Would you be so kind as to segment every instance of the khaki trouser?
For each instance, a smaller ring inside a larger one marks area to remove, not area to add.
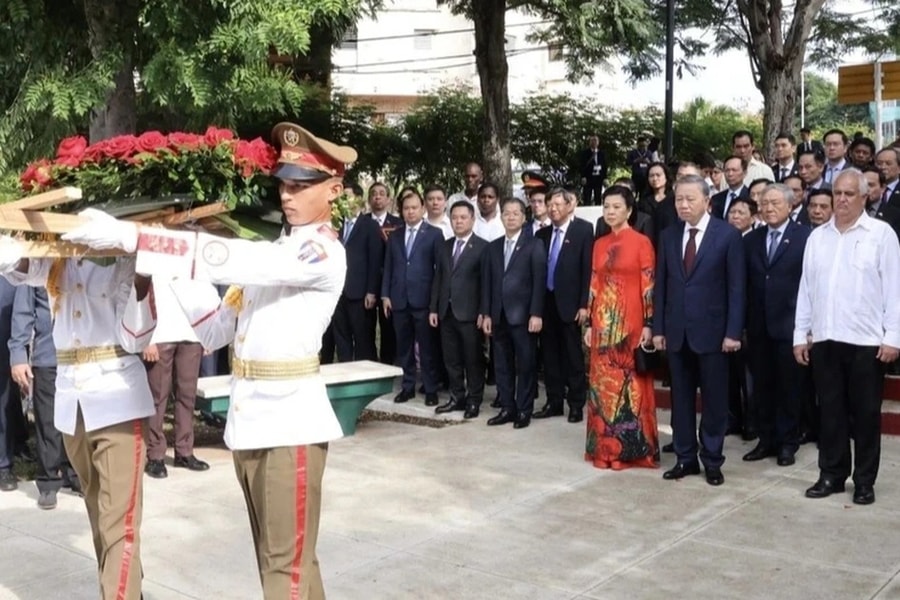
[[[75,435],[63,435],[64,444],[71,463],[80,479],[93,535],[93,541],[98,564],[102,600],[138,600],[141,596],[140,528],[142,512],[142,489],[144,458],[144,420],[133,420],[85,433],[82,415],[79,411]]]
[[[236,474],[246,500],[265,600],[322,600],[325,596],[315,549],[317,539],[321,499],[321,484],[326,460],[327,444],[233,451]]]

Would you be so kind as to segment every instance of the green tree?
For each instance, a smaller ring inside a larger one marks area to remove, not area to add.
[[[740,0],[724,2],[717,0],[676,0],[678,28],[682,35],[679,44],[688,62],[693,58],[710,52],[717,54],[733,49],[746,50],[755,82],[763,97],[763,144],[767,149],[780,131],[791,131],[798,102],[801,69],[809,62],[834,68],[848,48],[858,48],[873,56],[881,56],[897,49],[900,44],[900,9],[895,2],[884,0],[868,0],[869,8],[853,12],[838,12],[823,0],[796,0],[790,3],[779,0]],[[688,31],[714,32],[713,43],[690,36]],[[653,0],[660,17],[665,13],[666,0]]]
[[[565,43],[567,64],[571,78],[576,79],[591,75],[595,66],[617,55],[625,55],[643,63],[649,62],[652,57],[647,55],[656,40],[662,37],[658,21],[653,18],[647,0],[609,0],[586,2],[579,0],[438,0],[438,4],[448,5],[455,13],[465,15],[474,22],[475,55],[484,109],[483,115],[482,152],[486,174],[509,193],[511,185],[510,111],[508,88],[508,67],[505,43],[505,27],[506,11],[515,9],[548,22],[547,29],[532,32],[532,37],[545,43]]]
[[[359,0],[214,0],[64,0],[44,1],[6,0],[0,7],[0,94],[5,111],[0,119],[0,168],[18,164],[34,156],[47,153],[62,133],[88,132],[93,141],[117,134],[134,132],[141,114],[147,114],[152,121],[195,130],[211,123],[233,127],[250,120],[298,112],[307,87],[274,57],[304,55],[310,46],[310,30],[316,26],[332,31],[355,19],[363,6]]]
[[[852,129],[864,124],[866,129],[872,129],[872,125],[867,104],[845,105],[838,104],[837,97],[837,86],[828,80],[816,74],[807,72],[805,76],[805,102],[806,122],[821,132],[834,127]],[[800,115],[800,108],[798,104],[795,114],[795,124],[799,123]]]

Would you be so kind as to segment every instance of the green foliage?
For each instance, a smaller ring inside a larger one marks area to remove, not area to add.
[[[762,122],[759,116],[747,116],[730,107],[712,104],[701,98],[694,100],[683,109],[677,112],[674,118],[674,139],[676,156],[686,160],[698,161],[700,157],[711,155],[716,158],[722,159],[732,154],[731,139],[734,132],[740,130],[751,131],[757,144],[762,137]]]
[[[822,132],[832,128],[840,128],[851,133],[857,129],[868,130],[873,128],[867,104],[847,105],[839,105],[837,101],[837,86],[821,76],[807,72],[805,76],[806,115],[806,123]],[[795,112],[795,123],[798,131],[800,112],[799,106]]]
[[[91,51],[84,0],[8,0],[0,4],[0,132],[0,171],[18,169],[36,157],[51,153],[61,136],[87,132],[93,109],[104,105],[126,52],[134,57],[136,74],[138,129],[189,130],[202,131],[210,124],[233,127],[256,121],[271,123],[283,115],[298,114],[307,88],[287,67],[269,64],[270,55],[299,56],[308,51],[311,29],[316,26],[342,28],[364,11],[380,7],[380,0],[163,0],[133,0],[138,9],[132,46]],[[91,0],[112,20],[122,19],[127,10],[119,0]]]

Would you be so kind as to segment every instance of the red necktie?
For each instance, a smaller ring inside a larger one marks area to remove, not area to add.
[[[683,263],[686,275],[690,275],[695,262],[697,249],[695,237],[699,230],[696,228],[689,228],[689,239],[684,250]]]

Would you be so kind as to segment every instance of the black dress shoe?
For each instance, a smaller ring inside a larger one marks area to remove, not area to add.
[[[674,446],[672,442],[665,444],[661,447],[661,451],[664,453],[674,453]]]
[[[148,460],[145,468],[145,472],[148,476],[159,479],[165,478],[168,476],[167,469],[163,461],[164,460]]]
[[[856,485],[853,494],[853,503],[861,505],[868,505],[875,502],[875,495],[873,486],[869,485]]]
[[[194,455],[186,456],[188,457],[176,455],[173,462],[173,466],[179,468],[185,468],[192,471],[205,471],[209,469],[209,464],[204,461],[197,459]]]
[[[663,478],[667,480],[677,480],[689,475],[700,475],[700,466],[696,463],[677,463],[673,468],[663,473]]]
[[[506,409],[502,409],[498,414],[487,421],[487,425],[491,426],[495,426],[510,423],[515,421],[515,413]]]
[[[758,461],[778,455],[775,449],[764,446],[762,444],[758,444],[754,449],[747,453],[742,458],[743,461],[751,462]]]
[[[562,416],[564,413],[562,406],[556,407],[553,406],[548,403],[538,411],[531,416],[535,419],[542,419],[557,416]]]
[[[570,408],[569,414],[567,419],[569,423],[578,423],[583,421],[583,409],[579,408]]]
[[[490,403],[490,407],[493,408],[498,408],[496,409],[502,408],[502,405],[498,396]]]
[[[783,450],[778,453],[777,462],[778,466],[786,467],[795,464],[795,452]]]
[[[749,428],[751,429],[746,429],[741,433],[741,437],[743,441],[752,441],[758,438],[758,435],[755,429]]]
[[[401,392],[396,395],[394,399],[394,403],[404,403],[411,399],[415,397],[415,393],[413,391],[409,391],[401,390]]]
[[[470,405],[465,408],[464,419],[468,419],[477,418],[480,412],[480,409],[478,405]]]
[[[451,399],[446,403],[437,407],[435,410],[435,414],[442,414],[457,411],[462,411],[467,409],[465,403],[458,401],[451,397]]]
[[[430,394],[426,394],[425,401],[425,406],[438,406],[438,397],[436,393],[432,393]]]
[[[724,482],[724,477],[720,468],[712,468],[707,468],[705,472],[706,480],[709,485],[716,486],[722,485]]]
[[[809,498],[825,498],[835,493],[844,492],[845,490],[845,485],[844,481],[838,482],[830,479],[820,478],[814,485],[806,490],[805,495]]]
[[[514,429],[518,429],[527,428],[530,424],[531,419],[531,415],[527,413],[519,412],[514,423]]]
[[[17,478],[11,469],[0,469],[0,491],[15,491],[18,487]]]

